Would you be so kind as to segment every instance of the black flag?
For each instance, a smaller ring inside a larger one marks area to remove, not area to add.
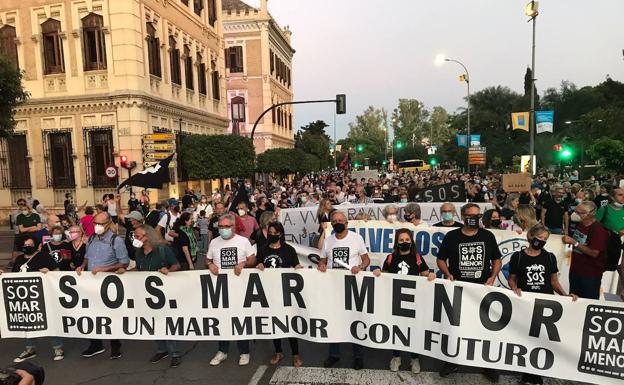
[[[173,154],[167,158],[160,161],[157,165],[148,168],[132,176],[120,184],[117,189],[119,191],[126,185],[146,188],[153,188],[160,189],[164,183],[170,183],[169,165],[175,155]]]

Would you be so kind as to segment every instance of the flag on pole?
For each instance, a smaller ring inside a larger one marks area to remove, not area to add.
[[[457,135],[457,139],[458,147],[468,147],[467,141],[467,135]]]
[[[470,146],[474,146],[477,147],[481,146],[480,139],[480,134],[475,134],[477,135],[471,135],[471,137]]]
[[[529,112],[519,112],[515,113],[512,113],[512,122],[513,130],[523,130],[528,132],[529,130]]]
[[[536,133],[539,134],[545,132],[553,132],[554,116],[554,111],[535,111],[536,129]]]
[[[137,187],[161,189],[163,184],[170,182],[169,165],[175,154],[172,155],[162,160],[157,164],[133,175],[119,185],[117,189],[118,193],[124,186],[133,186]]]

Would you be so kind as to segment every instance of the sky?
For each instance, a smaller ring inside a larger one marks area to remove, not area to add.
[[[417,98],[429,109],[439,105],[452,112],[465,105],[466,86],[457,79],[464,72],[458,64],[451,63],[435,66],[434,59],[438,53],[460,61],[469,69],[472,92],[494,85],[504,85],[523,94],[524,73],[531,62],[531,25],[524,14],[525,0],[268,0],[269,11],[281,26],[289,25],[292,31],[292,45],[296,51],[293,66],[293,76],[295,100],[330,99],[341,92],[347,95],[347,114],[336,116],[337,139],[347,136],[349,124],[370,105],[392,111],[400,98]],[[614,80],[624,81],[624,0],[544,0],[539,2],[539,14],[536,25],[536,86],[540,95],[546,88],[559,86],[562,80],[570,80],[578,86],[595,85],[605,80],[608,73]],[[295,128],[320,119],[328,123],[327,133],[333,137],[334,108],[332,104],[295,106]],[[258,5],[260,0],[249,0],[250,5]]]

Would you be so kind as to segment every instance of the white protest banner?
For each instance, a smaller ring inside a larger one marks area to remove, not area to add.
[[[349,221],[348,226],[350,230],[360,234],[363,238],[367,247],[371,261],[371,267],[377,266],[381,267],[387,255],[391,253],[394,245],[394,236],[396,229],[407,228],[414,231],[414,238],[418,252],[423,256],[429,268],[437,271],[436,259],[439,248],[446,233],[456,228],[444,227],[416,227],[410,224],[402,223],[390,223],[386,221],[361,221]],[[509,272],[509,264],[512,254],[527,247],[528,243],[526,233],[520,234],[514,231],[498,230],[491,230],[495,237],[502,255],[502,268],[497,280],[497,285],[508,288],[507,279]],[[556,257],[562,286],[567,289],[569,285],[568,273],[569,271],[570,251],[562,242],[562,235],[551,235],[548,240],[545,249],[553,253]],[[327,229],[326,237],[331,234],[331,230]]]
[[[243,340],[294,337],[321,343],[336,342],[357,343],[371,348],[409,351],[463,365],[537,374],[545,376],[609,385],[621,384],[624,377],[624,355],[622,349],[622,335],[624,328],[624,305],[564,297],[524,293],[520,298],[509,290],[466,283],[437,280],[430,282],[421,277],[387,274],[375,278],[370,272],[354,275],[344,270],[334,270],[322,273],[315,270],[269,269],[263,272],[246,268],[239,277],[229,273],[216,276],[204,271],[175,272],[165,276],[159,273],[128,272],[122,275],[107,273],[77,275],[65,272],[4,274],[0,277],[4,301],[0,317],[0,332],[3,338],[18,338],[52,336],[80,338],[163,340]]]
[[[280,210],[280,222],[284,225],[286,241],[290,243],[311,246],[310,242],[312,235],[318,231],[319,227],[317,215],[318,206],[301,208],[285,209]],[[334,208],[347,214],[349,220],[353,220],[360,214],[366,214],[372,220],[383,220],[384,218],[382,213],[383,209],[388,204],[347,204],[335,205]],[[442,203],[419,203],[421,210],[421,218],[429,224],[433,224],[441,221],[441,217],[440,208]],[[457,213],[454,220],[460,221],[459,214],[461,207],[466,203],[454,203]],[[479,203],[482,212],[493,207],[488,203]],[[394,204],[399,207],[399,218],[403,217],[403,207],[407,204],[403,203]]]

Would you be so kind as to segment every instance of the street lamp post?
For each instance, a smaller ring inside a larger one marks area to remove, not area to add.
[[[532,21],[532,54],[531,77],[530,113],[530,124],[529,128],[530,146],[529,171],[532,172],[534,168],[533,161],[534,163],[534,139],[536,126],[535,117],[535,52],[536,18],[539,14],[538,9],[538,2],[533,0],[525,6],[525,15],[529,17],[529,21]]]
[[[465,75],[462,79],[466,82],[467,88],[467,131],[468,149],[470,149],[471,143],[471,131],[470,114],[471,110],[470,105],[470,78],[469,73],[467,68],[464,64],[457,60],[445,57],[443,55],[439,55],[436,58],[436,64],[440,65],[446,62],[453,62],[458,64],[465,70]],[[469,152],[468,150],[467,168],[470,169],[469,158]]]

